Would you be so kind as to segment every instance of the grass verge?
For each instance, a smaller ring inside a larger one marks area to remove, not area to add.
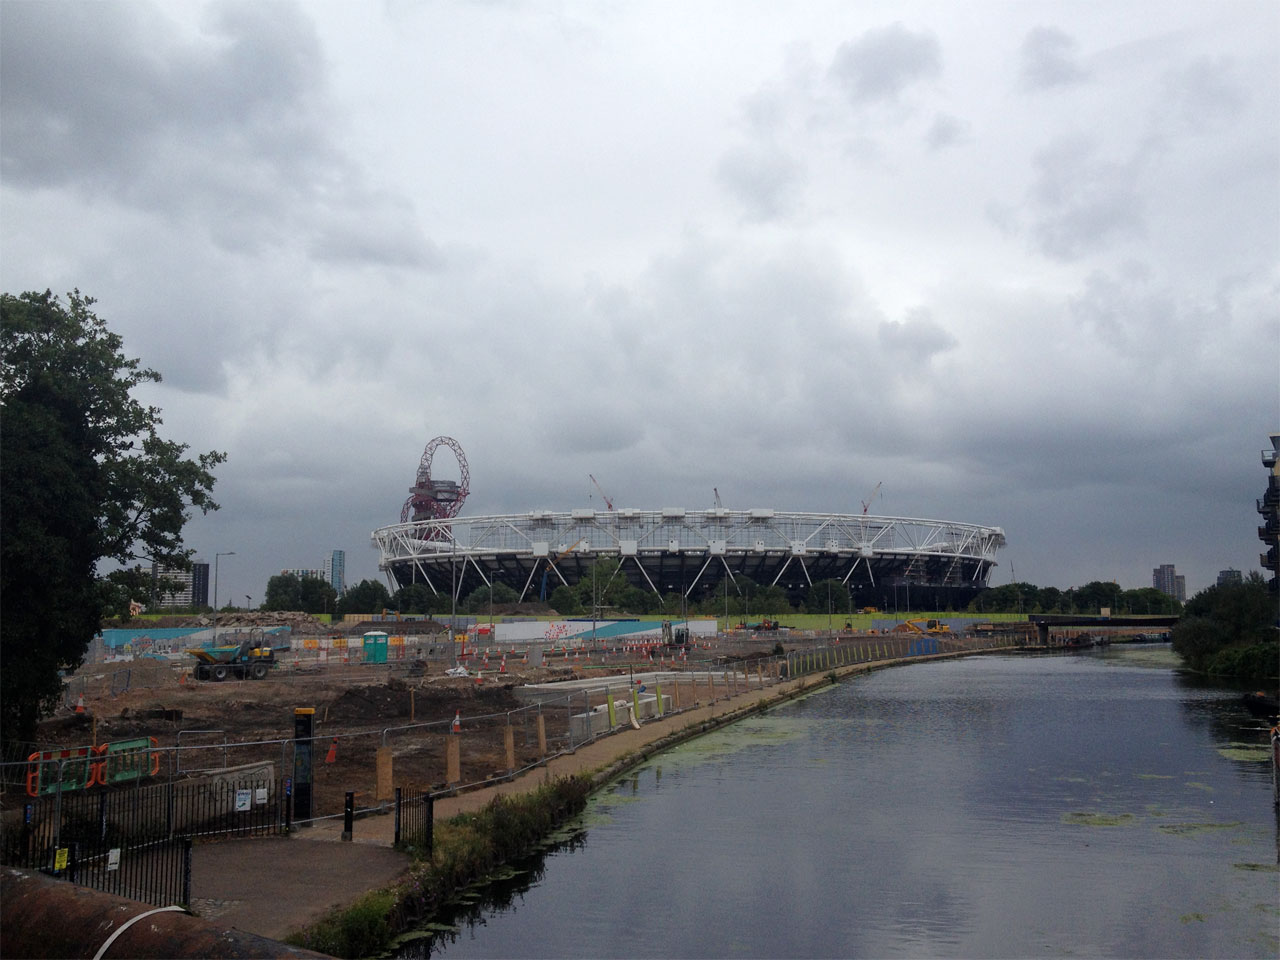
[[[333,910],[311,926],[286,938],[287,943],[344,958],[363,957],[386,951],[395,937],[436,913],[460,891],[485,878],[502,865],[536,850],[560,825],[583,810],[593,785],[590,776],[560,777],[525,794],[497,796],[479,812],[462,814],[435,825],[433,857],[415,861],[407,878],[394,887],[370,892],[347,907]]]

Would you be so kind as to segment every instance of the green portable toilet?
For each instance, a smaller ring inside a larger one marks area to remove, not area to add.
[[[388,650],[388,634],[380,631],[372,631],[363,635],[363,659],[365,663],[386,663]]]

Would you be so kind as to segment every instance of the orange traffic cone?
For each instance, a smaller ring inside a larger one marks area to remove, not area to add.
[[[452,722],[451,727],[451,732],[458,733],[461,731],[461,726],[460,711],[455,711],[455,717]]]
[[[84,697],[82,693],[78,698],[73,711],[77,714],[85,714],[85,708]]]
[[[501,661],[499,673],[504,674],[507,672],[507,665],[505,655]]]
[[[330,764],[336,762],[338,738],[335,736],[332,740],[325,759],[325,764]]]

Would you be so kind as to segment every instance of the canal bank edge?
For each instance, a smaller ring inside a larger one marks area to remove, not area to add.
[[[1014,652],[1017,648],[1012,645],[984,650],[951,652],[835,666],[823,673],[798,677],[767,690],[747,691],[719,704],[723,712],[716,714],[716,701],[645,723],[639,730],[624,730],[585,745],[511,781],[444,798],[436,801],[436,820],[446,822],[458,816],[482,810],[498,797],[517,798],[550,786],[553,780],[586,777],[589,795],[602,789],[624,774],[666,750],[792,700],[821,690],[842,680],[886,668],[926,662],[964,658],[980,654]],[[403,909],[409,897],[408,883],[415,883],[413,867],[408,879],[386,888],[362,891],[352,903],[336,909],[285,937],[285,942],[333,952],[335,956],[367,956],[385,951],[396,937],[403,935],[423,920],[413,910]],[[386,923],[371,923],[370,906],[386,908]],[[487,873],[479,873],[456,885],[460,890],[484,881]],[[346,949],[325,941],[338,931]],[[683,719],[683,725],[673,730],[668,727]]]

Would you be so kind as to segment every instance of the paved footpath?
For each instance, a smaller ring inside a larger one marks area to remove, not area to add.
[[[352,842],[341,842],[342,819],[323,820],[288,837],[232,840],[197,844],[193,852],[192,896],[196,913],[221,924],[278,940],[310,924],[333,907],[350,903],[367,891],[392,885],[409,869],[411,858],[392,849],[394,818],[385,814],[355,820]],[[704,702],[665,717],[649,719],[638,729],[626,728],[582,746],[506,782],[436,800],[433,813],[438,821],[482,808],[496,795],[525,792],[554,777],[583,773],[597,773],[644,758],[661,741],[710,729],[724,719],[818,686],[822,677],[813,675],[746,692],[708,704]],[[845,676],[902,662],[883,661],[839,667],[835,672]],[[913,657],[913,662],[934,657]]]

